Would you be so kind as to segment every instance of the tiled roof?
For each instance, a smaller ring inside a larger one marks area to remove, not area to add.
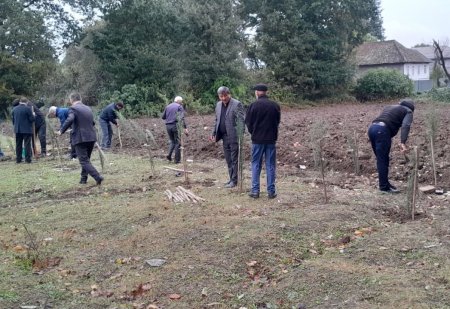
[[[394,40],[388,40],[390,41],[376,42],[366,42],[359,46],[356,51],[356,63],[359,65],[368,65],[391,64],[416,63],[429,63],[431,61],[419,52],[415,50],[409,49]]]
[[[436,57],[434,52],[434,48],[433,46],[430,46],[426,47],[415,47],[411,49],[419,51],[422,54],[429,59],[434,60]],[[443,51],[444,58],[450,58],[450,47],[446,46],[441,46],[441,47]]]

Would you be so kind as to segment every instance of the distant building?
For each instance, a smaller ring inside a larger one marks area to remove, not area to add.
[[[416,91],[426,91],[432,88],[432,83],[430,79],[430,65],[431,61],[419,52],[405,47],[393,39],[388,41],[376,42],[366,42],[359,46],[356,50],[355,58],[358,69],[357,76],[361,76],[371,69],[383,68],[396,70],[409,77],[414,82]]]
[[[440,65],[437,57],[435,53],[435,48],[432,46],[429,46],[425,47],[416,47],[411,49],[418,51],[428,59],[432,62],[430,64],[430,68],[432,71],[435,66]],[[448,72],[450,72],[450,47],[446,46],[441,46],[442,49],[445,66]]]

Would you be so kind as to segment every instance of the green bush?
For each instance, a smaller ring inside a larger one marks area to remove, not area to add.
[[[450,103],[450,90],[449,86],[444,88],[434,88],[427,92],[422,94],[419,99],[430,101],[446,103]]]
[[[159,117],[164,107],[170,100],[165,95],[161,93],[159,89],[153,85],[145,85],[127,84],[122,87],[120,91],[115,91],[111,94],[104,95],[104,99],[99,107],[99,110],[111,102],[124,101],[125,107],[122,112],[126,118],[135,118],[140,116],[155,117]]]
[[[414,88],[412,81],[400,72],[395,70],[385,69],[376,69],[370,71],[358,80],[354,90],[356,98],[360,101],[366,101],[384,99],[390,99],[411,96],[413,92]]]

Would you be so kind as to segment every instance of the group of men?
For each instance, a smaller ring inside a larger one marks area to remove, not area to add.
[[[222,86],[216,91],[220,100],[216,103],[215,114],[215,121],[210,139],[213,142],[223,141],[223,149],[228,171],[229,180],[225,185],[226,189],[236,187],[238,183],[239,139],[244,133],[245,125],[251,135],[252,146],[251,161],[251,189],[249,196],[256,199],[260,197],[260,177],[263,160],[265,160],[268,198],[273,200],[277,195],[275,183],[276,175],[276,145],[281,115],[279,104],[269,99],[267,84],[258,84],[253,87],[256,99],[245,111],[242,103],[232,97],[228,87]],[[413,119],[414,103],[411,99],[403,99],[396,105],[387,106],[369,127],[368,134],[376,159],[380,191],[390,193],[400,192],[388,179],[389,169],[389,155],[393,138],[401,128],[400,148],[402,152],[408,151],[406,144]],[[91,108],[83,104],[79,93],[72,93],[70,97],[71,108],[50,107],[48,117],[57,117],[60,121],[61,126],[57,134],[61,135],[70,128],[71,156],[78,157],[82,169],[80,184],[86,184],[89,174],[99,186],[104,179],[90,162],[90,158],[97,139],[94,118]],[[34,135],[38,134],[41,145],[41,155],[46,156],[45,119],[39,108],[24,97],[14,102],[12,117],[16,139],[16,162],[20,164],[25,156],[25,162],[30,163],[33,154],[32,141]],[[170,143],[169,153],[166,158],[172,162],[172,152],[176,164],[181,161],[179,131],[181,127],[188,134],[182,97],[178,96],[164,110],[162,117],[165,121]],[[118,125],[117,112],[124,107],[123,101],[109,104],[100,114],[100,123],[103,133],[101,148],[107,151],[111,146],[112,131],[111,123]]]
[[[251,161],[252,171],[252,184],[249,196],[253,198],[260,198],[260,176],[264,157],[265,159],[267,179],[267,192],[269,200],[275,198],[277,194],[275,185],[276,171],[276,144],[281,113],[279,104],[269,99],[267,95],[268,87],[263,84],[258,84],[252,88],[255,92],[256,100],[249,106],[246,112],[241,102],[231,97],[230,88],[222,86],[216,91],[220,100],[216,103],[215,114],[215,121],[210,139],[213,142],[223,141],[223,150],[228,170],[229,181],[224,184],[225,188],[232,188],[237,186],[239,180],[238,175],[239,139],[244,133],[245,125],[251,135],[252,145],[252,157]],[[167,160],[172,161],[172,152],[175,151],[175,163],[180,163],[179,125],[184,128],[185,133],[188,132],[184,116],[184,110],[181,97],[176,97],[174,101],[165,108],[162,117],[165,121],[167,131],[170,141],[170,146]]]
[[[234,188],[238,183],[238,174],[239,138],[244,132],[244,122],[251,136],[252,144],[251,167],[251,189],[249,196],[253,198],[260,198],[260,177],[263,159],[265,158],[268,199],[276,198],[277,194],[275,185],[276,173],[276,143],[278,136],[278,130],[280,122],[280,106],[275,102],[269,99],[267,95],[268,87],[264,84],[259,84],[253,87],[256,99],[245,112],[242,103],[231,97],[229,88],[223,86],[218,89],[217,93],[219,98],[215,110],[215,122],[210,140],[214,142],[223,141],[223,150],[228,169],[229,181],[225,184],[225,188]],[[388,180],[389,168],[389,156],[393,138],[401,128],[400,151],[404,154],[408,149],[406,144],[413,119],[414,103],[411,99],[403,99],[398,104],[385,107],[380,115],[369,126],[368,135],[376,160],[379,182],[379,190],[384,193],[397,193],[400,191]],[[170,141],[170,146],[167,160],[172,161],[172,152],[175,151],[175,163],[180,163],[180,146],[177,125],[180,121],[187,135],[187,130],[181,97],[176,97],[173,103],[169,104],[164,111],[162,118],[165,122]]]
[[[60,128],[57,133],[59,136],[70,129],[70,141],[71,147],[70,158],[78,158],[81,166],[81,175],[80,184],[86,184],[89,175],[94,179],[97,185],[102,184],[103,178],[91,163],[90,158],[97,139],[94,118],[91,108],[85,105],[81,101],[81,97],[77,92],[70,95],[70,108],[51,106],[47,116],[50,118],[58,118],[60,122]],[[32,163],[32,154],[36,154],[36,149],[32,148],[34,135],[38,134],[41,145],[41,157],[46,156],[46,125],[44,115],[37,106],[26,98],[22,98],[13,102],[12,120],[16,139],[16,163],[21,163],[24,157],[26,163]],[[111,122],[118,126],[116,112],[123,108],[123,102],[118,102],[110,104],[101,111],[100,116],[100,123],[103,133],[101,147],[104,151],[110,149],[111,145],[112,133]]]

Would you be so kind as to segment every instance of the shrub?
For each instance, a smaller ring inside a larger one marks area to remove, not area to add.
[[[111,102],[116,102],[120,100],[125,103],[125,107],[122,112],[127,118],[133,118],[141,116],[154,117],[158,117],[164,108],[165,104],[169,103],[169,99],[156,87],[152,85],[145,85],[127,84],[122,87],[120,91],[115,91],[111,94],[104,95],[105,99],[99,107],[99,110]]]
[[[444,88],[434,88],[420,96],[420,99],[430,101],[446,103],[450,103],[450,90],[449,86]]]
[[[364,76],[357,80],[357,84],[354,91],[356,98],[360,101],[366,101],[382,99],[390,99],[411,96],[413,92],[414,87],[412,82],[409,78],[398,71],[387,69],[376,69],[370,71]]]

